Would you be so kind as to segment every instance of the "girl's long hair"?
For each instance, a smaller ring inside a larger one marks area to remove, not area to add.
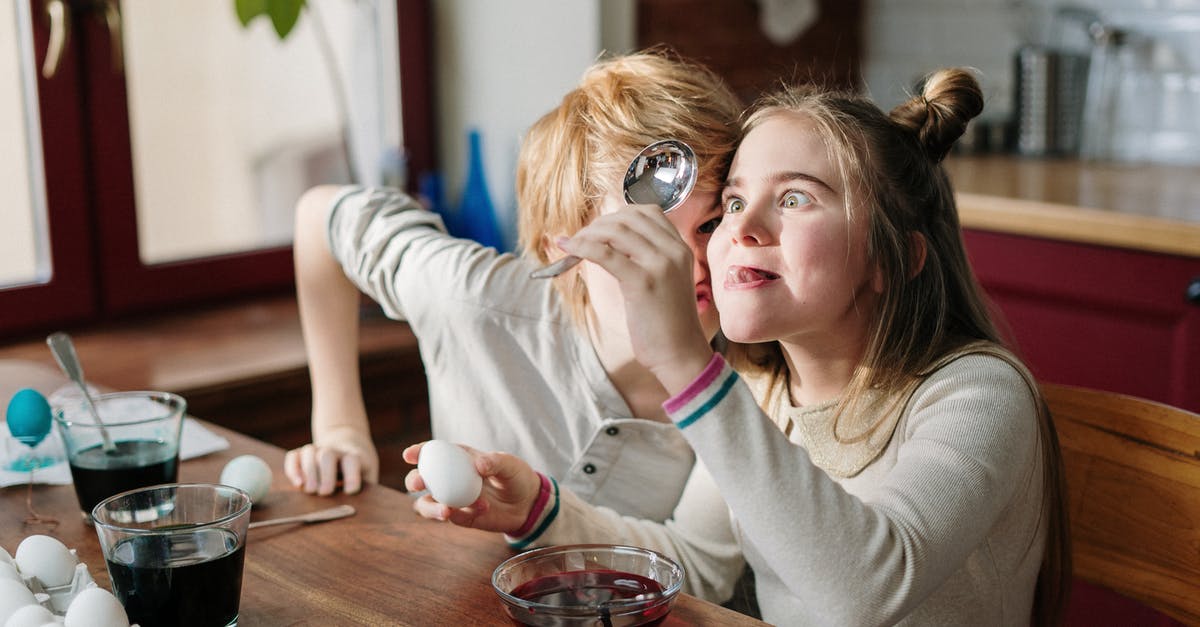
[[[937,71],[925,80],[922,91],[886,114],[866,97],[812,86],[788,87],[761,100],[744,121],[743,134],[775,115],[799,115],[814,123],[842,180],[847,182],[846,212],[865,211],[869,222],[868,257],[882,275],[884,287],[872,319],[865,351],[837,408],[834,435],[846,443],[866,439],[880,429],[893,428],[896,417],[921,382],[952,355],[978,351],[972,347],[1003,344],[967,258],[952,188],[941,162],[970,120],[983,110],[983,95],[971,71],[956,68]],[[1056,432],[1035,381],[1027,377],[1038,409],[1043,471],[1042,513],[1047,519],[1046,545],[1035,597],[1033,623],[1043,625],[1060,623],[1070,585],[1071,569],[1064,480]],[[750,346],[730,344],[731,357],[739,367],[764,370],[779,378],[788,372],[777,342]],[[917,239],[924,239],[925,259],[921,265]],[[861,416],[878,417],[869,423],[855,422]]]

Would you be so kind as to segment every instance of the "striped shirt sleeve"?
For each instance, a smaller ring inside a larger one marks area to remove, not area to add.
[[[541,490],[523,526],[511,535],[505,533],[505,538],[511,548],[518,550],[522,550],[537,540],[556,518],[560,507],[560,497],[558,483],[551,477],[539,473],[541,481]]]
[[[664,409],[680,429],[686,428],[704,417],[727,395],[738,379],[738,375],[728,364],[721,354],[714,353],[713,357],[695,380],[679,393],[662,404]]]

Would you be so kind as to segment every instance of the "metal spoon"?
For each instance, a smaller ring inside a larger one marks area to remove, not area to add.
[[[684,202],[692,191],[697,178],[695,153],[685,142],[669,139],[656,142],[641,150],[630,164],[623,182],[625,200],[631,204],[655,204],[661,207],[664,213],[670,212]],[[553,278],[573,267],[582,260],[578,257],[569,255],[531,273],[530,278]]]
[[[70,336],[63,332],[57,332],[47,337],[47,344],[60,367],[64,372],[82,391],[84,403],[99,429],[102,440],[103,451],[107,454],[116,454],[117,450],[96,409],[85,381],[82,368]]]
[[[350,505],[344,504],[335,507],[299,515],[252,522],[248,525],[250,529],[269,526],[296,523],[310,523],[327,521],[354,515],[357,511]]]

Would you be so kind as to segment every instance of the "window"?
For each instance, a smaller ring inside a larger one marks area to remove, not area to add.
[[[426,171],[432,164],[428,61],[428,0],[313,0],[291,35],[281,42],[265,19],[241,28],[230,0],[203,2],[133,0],[70,4],[59,0],[21,0],[0,7],[0,136],[16,140],[0,142],[0,182],[12,202],[0,212],[0,334],[7,335],[268,291],[291,289],[291,214],[296,198],[312,184],[349,181],[348,151],[359,181],[375,184],[383,179],[382,163],[406,141],[409,173]],[[328,68],[331,58],[350,97],[340,101]],[[55,23],[71,22],[64,45],[59,46]],[[53,69],[53,48],[62,52]]]

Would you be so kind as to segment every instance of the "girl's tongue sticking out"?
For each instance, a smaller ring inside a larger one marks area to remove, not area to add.
[[[725,287],[751,287],[761,285],[779,278],[779,275],[765,270],[746,266],[730,266],[726,274],[725,281]]]

